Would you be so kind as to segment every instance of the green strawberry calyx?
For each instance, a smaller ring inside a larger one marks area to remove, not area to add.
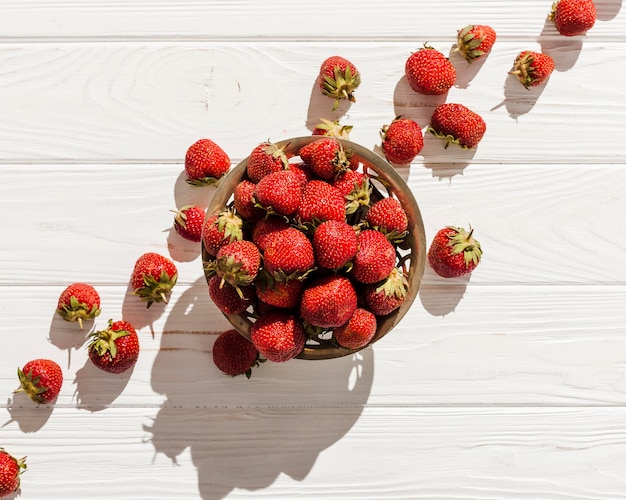
[[[467,268],[471,264],[477,265],[481,259],[482,251],[480,244],[473,237],[473,228],[470,227],[469,232],[463,228],[449,226],[448,228],[454,231],[448,235],[448,247],[451,247],[451,255],[463,254],[465,264]]]
[[[89,351],[94,351],[101,357],[108,353],[111,358],[115,358],[117,354],[117,346],[115,342],[117,339],[125,336],[130,335],[130,331],[122,329],[118,330],[113,330],[112,327],[113,321],[109,319],[108,328],[100,331],[93,332],[90,336],[91,339],[87,346]]]
[[[400,299],[405,298],[408,290],[408,281],[402,270],[398,268],[394,268],[384,282],[376,288],[376,293],[383,292],[386,297],[394,297]]]
[[[135,290],[134,289],[134,294],[140,297],[142,300],[147,301],[147,309],[155,302],[159,303],[163,302],[168,303],[168,297],[177,280],[177,273],[175,273],[170,277],[168,273],[163,269],[158,279],[149,274],[143,274],[143,286]]]
[[[83,329],[83,320],[91,320],[98,316],[101,311],[96,304],[90,307],[87,303],[79,301],[75,296],[71,296],[69,304],[64,304],[61,308],[57,309],[57,313],[64,319],[71,322],[78,322],[80,329]]]
[[[46,399],[41,395],[48,391],[49,387],[41,385],[41,381],[39,376],[33,376],[32,370],[25,373],[18,367],[17,373],[20,384],[20,388],[14,391],[15,393],[20,392],[26,393],[35,403],[42,404],[46,402]]]

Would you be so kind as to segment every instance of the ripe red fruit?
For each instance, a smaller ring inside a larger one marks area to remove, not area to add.
[[[456,72],[454,67],[447,57],[437,50],[432,47],[425,44],[423,48],[419,49],[411,54],[408,58],[405,64],[405,75],[410,86],[416,92],[427,95],[441,95],[446,93],[454,84],[456,77]]]
[[[437,137],[445,141],[445,148],[452,143],[457,144],[464,149],[476,147],[483,137],[486,131],[486,123],[480,115],[461,104],[451,103],[445,103],[438,106],[433,113],[428,131]]]
[[[340,99],[345,99],[351,102],[355,102],[354,92],[361,83],[361,75],[355,65],[348,60],[340,56],[331,56],[322,62],[319,73],[318,84],[323,94],[334,99],[333,110],[338,107]]]
[[[271,173],[287,169],[289,162],[285,149],[286,145],[282,147],[268,141],[257,145],[252,151],[248,158],[247,168],[247,174],[250,180],[255,183],[259,182],[262,178]]]
[[[205,217],[205,212],[202,207],[194,205],[187,205],[174,212],[175,213],[173,226],[177,234],[190,241],[196,242],[200,242],[202,237],[202,230]]]
[[[338,269],[349,263],[355,255],[358,247],[357,242],[357,236],[354,228],[344,221],[328,220],[317,226],[313,235],[312,242],[317,266],[327,269]]]
[[[56,311],[63,319],[72,322],[77,322],[82,330],[84,320],[92,320],[100,314],[100,308],[101,302],[99,294],[92,285],[81,283],[73,283],[63,290],[59,298]]]
[[[329,274],[315,279],[307,285],[302,295],[299,312],[302,319],[314,327],[329,328],[339,327],[348,321],[357,307],[357,294],[352,284],[348,278],[339,274]]]
[[[340,191],[331,184],[323,180],[317,180],[313,179],[305,184],[299,206],[296,215],[296,219],[302,223],[319,223],[328,220],[345,220],[346,216],[346,201]]]
[[[15,392],[25,392],[31,400],[38,404],[45,404],[54,401],[57,397],[61,389],[63,382],[63,375],[62,370],[58,364],[52,360],[39,358],[30,361],[25,364],[22,369],[18,369],[18,378],[20,382],[20,388]]]
[[[242,179],[235,187],[233,193],[233,205],[238,215],[244,219],[255,221],[261,219],[266,213],[260,208],[255,206],[254,191],[256,187],[256,184],[246,179]]]
[[[109,320],[108,327],[104,330],[93,332],[90,336],[90,340],[87,347],[89,357],[95,366],[106,372],[118,374],[123,372],[134,366],[138,358],[140,349],[138,336],[134,328],[130,323],[123,321],[115,321]]]
[[[229,170],[231,163],[229,156],[224,152],[222,148],[210,139],[200,139],[190,146],[187,151],[185,157],[185,169],[187,176],[187,182],[194,186],[199,186],[215,184]]]
[[[572,36],[583,35],[594,26],[596,19],[596,9],[593,0],[556,0],[553,4],[548,18],[553,21],[557,30],[561,35],[568,36]]]
[[[259,270],[261,263],[261,255],[257,246],[252,242],[248,240],[241,240],[229,243],[221,247],[216,254],[215,260],[205,265],[205,269],[209,274],[213,273],[220,277],[222,281],[231,285],[236,289],[243,286],[247,286],[252,284]]]
[[[232,329],[220,334],[216,339],[213,345],[212,355],[214,363],[218,369],[227,375],[234,376],[245,374],[248,379],[251,377],[252,368],[258,365],[259,352],[253,344],[236,330]]]
[[[26,457],[17,459],[10,455],[4,448],[0,448],[0,498],[2,498],[10,495],[18,490],[20,486],[20,476],[27,468],[26,462]]]
[[[255,288],[258,299],[265,304],[276,307],[283,308],[291,308],[296,307],[299,303],[304,284],[304,280],[295,279],[279,280],[269,275],[269,273],[263,272],[260,277],[255,282]]]
[[[275,232],[267,239],[263,255],[265,270],[276,279],[283,280],[290,278],[301,278],[307,274],[313,267],[315,263],[314,251],[311,242],[303,232],[293,227],[289,227],[285,229]]]
[[[405,118],[397,117],[388,125],[383,126],[380,132],[382,140],[381,148],[388,161],[396,164],[403,165],[411,163],[420,152],[424,146],[423,135],[420,126],[413,120]]]
[[[457,47],[454,49],[461,54],[469,64],[470,63],[485,56],[492,48],[496,40],[496,35],[495,31],[492,27],[485,25],[475,25],[471,24],[466,26],[457,32]]]
[[[389,314],[399,308],[405,301],[408,288],[408,282],[402,270],[394,268],[388,277],[380,284],[374,284],[366,285],[363,295],[367,308],[376,315],[383,316]]]
[[[235,214],[233,210],[229,209],[224,209],[219,213],[206,218],[203,226],[202,239],[205,251],[211,256],[215,256],[220,248],[224,245],[231,242],[244,239],[242,229],[243,225],[243,221],[239,215]]]
[[[516,57],[513,64],[513,69],[508,73],[516,76],[525,88],[537,86],[545,82],[549,77],[553,71],[555,66],[554,61],[550,56],[538,52],[530,51],[522,51]]]
[[[295,357],[301,352],[305,345],[306,339],[303,326],[296,316],[285,311],[271,311],[259,317],[252,325],[250,329],[251,341],[257,349],[264,357],[273,362],[285,362]]]
[[[398,199],[391,197],[385,197],[372,204],[365,217],[370,228],[376,229],[384,234],[392,241],[400,239],[404,237],[408,228],[408,217],[406,212]]]
[[[350,151],[345,150],[340,142],[335,137],[322,137],[302,147],[299,152],[300,157],[305,164],[310,168],[315,175],[324,180],[331,181],[337,177],[341,172],[351,168],[350,159],[351,155]]]
[[[265,249],[269,240],[275,233],[291,227],[287,221],[284,218],[276,216],[269,216],[269,217],[259,220],[254,226],[252,230],[252,240],[257,246],[261,252],[265,252]]]
[[[356,212],[360,207],[369,207],[372,189],[369,180],[369,176],[362,172],[348,169],[339,175],[331,184],[340,191],[344,198],[345,204],[345,211],[346,215],[350,215]]]
[[[173,288],[176,283],[178,275],[177,269],[174,263],[169,259],[159,254],[152,252],[148,252],[139,257],[136,262],[131,275],[131,284],[134,294],[147,303],[147,309],[155,302],[167,302]]]
[[[241,314],[254,302],[255,294],[253,285],[241,286],[236,288],[224,281],[219,275],[214,275],[208,280],[209,295],[216,306],[222,313],[229,315]]]
[[[353,128],[353,125],[343,125],[338,121],[332,121],[322,118],[319,124],[315,126],[312,132],[312,135],[328,136],[341,138],[349,140],[350,139],[349,135]]]
[[[371,340],[376,333],[377,323],[375,315],[371,312],[362,308],[357,308],[346,324],[334,329],[333,334],[335,340],[340,346],[351,349],[360,349],[366,346]]]
[[[473,228],[467,231],[463,228],[449,226],[439,230],[435,236],[428,251],[428,260],[430,265],[436,273],[445,278],[461,277],[470,273],[474,270],[479,263],[482,256],[482,250],[478,241],[473,238]]]
[[[367,284],[377,282],[386,278],[395,266],[396,258],[395,248],[382,232],[372,229],[364,229],[358,236],[358,250],[353,260],[353,266],[351,272],[351,276],[358,282]]]
[[[305,182],[301,175],[291,170],[283,170],[271,173],[262,178],[256,185],[253,195],[256,203],[264,209],[270,214],[274,213],[287,216],[294,214],[298,208],[301,199],[303,188]]]

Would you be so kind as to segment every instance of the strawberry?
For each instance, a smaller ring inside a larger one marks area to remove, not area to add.
[[[358,236],[358,249],[353,261],[353,266],[351,272],[351,276],[358,282],[367,284],[377,282],[386,278],[391,272],[395,265],[396,257],[395,249],[391,242],[379,231],[372,229],[364,229]]]
[[[328,182],[321,180],[310,180],[304,187],[298,210],[297,208],[296,219],[302,223],[317,223],[329,220],[345,220],[346,216],[345,200],[340,191]]]
[[[20,486],[20,475],[27,469],[26,460],[26,456],[20,459],[16,459],[3,449],[5,448],[0,448],[0,498],[2,498],[10,495],[18,490]]]
[[[92,285],[81,283],[73,283],[63,290],[58,301],[56,312],[64,319],[71,322],[77,322],[82,330],[84,320],[92,320],[98,316],[101,312],[100,308],[101,302],[99,294]]]
[[[323,94],[334,99],[333,110],[338,107],[340,99],[345,99],[351,102],[356,102],[353,93],[361,83],[361,75],[355,65],[348,60],[340,56],[331,56],[322,62],[319,73],[318,84]]]
[[[357,308],[349,319],[347,323],[334,329],[333,334],[335,340],[340,346],[351,349],[360,349],[366,346],[371,340],[375,334],[377,329],[377,321],[375,315],[371,312],[363,308]]]
[[[368,207],[370,203],[370,197],[372,190],[369,180],[369,176],[365,173],[349,169],[338,175],[332,183],[335,188],[339,189],[345,200],[345,212],[347,216],[354,213],[361,207]]]
[[[22,369],[18,369],[18,378],[20,382],[20,388],[15,392],[25,392],[31,400],[38,404],[45,404],[54,401],[57,397],[61,389],[63,382],[63,375],[62,370],[58,364],[52,360],[39,358],[29,361],[24,365]]]
[[[328,269],[338,269],[349,263],[353,258],[357,251],[357,236],[354,228],[344,221],[332,220],[328,220],[317,226],[313,235],[312,242],[317,266]]]
[[[205,217],[205,211],[202,207],[195,205],[187,205],[174,212],[175,214],[173,226],[177,234],[186,239],[193,242],[200,242],[202,237],[202,230]]]
[[[363,297],[367,308],[376,315],[380,316],[384,316],[396,310],[404,303],[408,289],[408,282],[402,270],[398,268],[394,268],[388,277],[380,284],[371,284],[364,287]]]
[[[290,162],[288,169],[295,172],[299,174],[305,183],[317,177],[315,175],[311,170],[304,162],[300,161],[298,162]]]
[[[282,147],[268,141],[260,144],[255,147],[249,156],[246,169],[248,177],[252,182],[257,183],[264,177],[270,173],[285,170],[288,166],[289,162],[287,154],[285,152],[286,144]]]
[[[223,281],[221,277],[217,275],[213,275],[208,281],[209,295],[211,299],[219,310],[223,313],[229,315],[241,314],[254,302],[255,294],[253,285],[243,286],[236,288],[228,283]]]
[[[390,124],[382,127],[380,132],[382,140],[381,148],[388,161],[396,164],[403,165],[411,163],[420,152],[424,145],[422,132],[420,127],[415,121],[398,116]]]
[[[269,216],[269,217],[262,219],[255,224],[252,230],[252,240],[257,246],[261,252],[265,252],[265,250],[267,243],[274,233],[278,232],[291,227],[287,221],[284,218],[276,216]]]
[[[554,61],[551,56],[537,52],[527,50],[519,53],[514,60],[513,69],[508,73],[516,76],[525,88],[537,86],[545,82],[553,71],[555,66]]]
[[[390,197],[386,197],[377,201],[372,205],[367,213],[365,218],[370,228],[376,229],[386,235],[392,241],[402,239],[406,234],[408,227],[408,218],[406,212],[397,198]]]
[[[457,45],[454,50],[460,53],[468,63],[470,63],[485,56],[492,48],[496,40],[496,32],[492,27],[485,25],[476,25],[470,24],[461,29],[457,33]]]
[[[241,240],[226,244],[219,249],[217,253],[214,261],[205,264],[205,269],[209,275],[216,274],[220,277],[222,282],[228,283],[239,290],[238,293],[242,293],[239,289],[239,287],[251,285],[259,270],[261,262],[261,255],[257,246],[252,242],[248,240]]]
[[[107,328],[103,330],[94,332],[90,336],[90,341],[87,346],[88,350],[88,356],[95,366],[106,372],[118,374],[126,371],[135,365],[139,355],[140,348],[138,336],[134,328],[130,323],[123,321],[115,321],[109,320]]]
[[[258,351],[267,359],[273,362],[285,362],[295,357],[301,352],[305,345],[306,339],[303,326],[296,316],[285,311],[270,311],[258,318],[252,325],[250,329],[251,341]]]
[[[301,295],[304,285],[304,281],[296,279],[280,280],[274,279],[268,272],[263,272],[255,282],[256,293],[259,300],[268,305],[281,308],[294,308],[299,304]]]
[[[312,135],[328,136],[333,137],[341,138],[349,140],[350,139],[349,135],[353,128],[353,125],[341,125],[339,121],[333,121],[321,118],[319,125],[318,123],[312,131]]]
[[[347,277],[334,273],[319,277],[308,283],[303,292],[299,310],[300,316],[307,324],[321,328],[333,328],[338,327],[346,323],[357,308],[357,295],[353,285]]]
[[[322,137],[302,147],[299,152],[300,157],[313,172],[317,176],[324,180],[331,181],[339,174],[347,169],[351,168],[350,162],[351,152],[344,150],[340,142],[335,137]]]
[[[217,368],[223,373],[232,377],[245,374],[248,379],[251,377],[252,369],[259,365],[259,353],[255,346],[235,329],[231,329],[221,333],[216,339],[213,345],[212,353],[213,361]]]
[[[291,170],[281,170],[267,175],[260,180],[256,185],[253,195],[257,205],[261,207],[270,214],[274,213],[287,216],[294,214],[297,210],[301,199],[304,182],[303,178],[297,173]]]
[[[242,179],[235,187],[233,191],[233,205],[237,214],[244,219],[255,221],[261,219],[264,215],[264,211],[258,207],[255,206],[254,191],[256,187],[256,184],[246,179]]]
[[[225,208],[220,213],[207,217],[203,225],[202,240],[205,251],[211,256],[215,256],[221,246],[231,242],[244,239],[242,229],[244,220],[231,209]]]
[[[190,146],[187,151],[185,157],[185,169],[187,176],[187,182],[194,186],[199,186],[215,184],[229,170],[231,163],[229,156],[224,152],[222,148],[210,139],[200,139]]]
[[[283,230],[275,232],[267,240],[263,254],[265,270],[276,279],[283,280],[290,278],[302,278],[312,270],[315,263],[314,251],[311,242],[303,232],[293,227],[290,227]]]
[[[178,275],[177,269],[174,263],[169,259],[155,252],[147,252],[138,258],[131,275],[131,284],[134,294],[147,303],[147,309],[155,302],[167,302],[172,289],[176,283]]]
[[[446,93],[454,84],[456,77],[456,72],[454,67],[450,61],[442,53],[430,46],[424,43],[424,47],[411,54],[406,61],[405,66],[405,75],[411,88],[416,92],[427,95],[441,95]]]
[[[554,23],[557,30],[561,35],[568,36],[572,36],[583,35],[594,26],[596,19],[596,9],[593,0],[555,0],[548,17]]]
[[[449,226],[438,231],[435,236],[428,251],[428,260],[430,265],[436,273],[445,278],[460,277],[471,273],[479,263],[482,255],[481,247],[478,241],[473,238],[473,228],[468,231],[462,228]]]
[[[438,106],[433,113],[428,131],[437,137],[445,141],[445,149],[452,143],[457,144],[464,149],[476,147],[483,137],[486,131],[486,123],[480,115],[461,104],[449,103],[445,103]]]

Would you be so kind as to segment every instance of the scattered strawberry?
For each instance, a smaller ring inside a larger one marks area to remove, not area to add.
[[[340,142],[335,137],[323,137],[303,146],[300,150],[300,157],[313,172],[317,176],[324,180],[331,181],[337,177],[342,172],[352,167],[350,161],[351,153],[345,150]]]
[[[248,379],[251,377],[252,368],[259,365],[259,353],[255,346],[235,329],[231,329],[220,334],[216,339],[213,345],[212,355],[214,363],[218,369],[227,375],[234,376],[245,374]]]
[[[376,315],[383,316],[389,314],[399,308],[405,301],[408,288],[408,282],[402,270],[394,268],[388,277],[380,284],[374,284],[366,285],[364,292],[364,299],[367,308]]]
[[[298,278],[301,279],[311,271],[315,263],[314,252],[311,242],[303,232],[293,227],[288,228],[275,232],[267,239],[263,255],[265,270],[276,279],[282,280]]]
[[[187,205],[174,212],[175,214],[173,226],[177,234],[178,234],[185,239],[195,242],[200,242],[202,237],[202,230],[205,217],[205,211],[202,207],[195,205]]]
[[[593,0],[557,0],[553,3],[551,11],[548,17],[553,21],[557,30],[561,35],[568,36],[572,36],[583,35],[594,26],[596,19],[596,9]]]
[[[283,170],[271,173],[262,178],[256,185],[253,195],[257,205],[262,208],[270,214],[291,215],[295,213],[299,207],[304,184],[304,180],[299,174],[291,170]]]
[[[147,252],[138,258],[131,275],[131,284],[134,294],[147,303],[147,309],[155,302],[159,303],[163,302],[167,303],[170,294],[177,281],[178,273],[175,264],[169,259],[155,252]]]
[[[357,236],[354,228],[344,221],[332,220],[328,220],[317,226],[313,235],[312,242],[317,266],[327,269],[337,269],[342,267],[349,263],[355,256],[358,248],[357,241]]]
[[[285,362],[295,357],[301,352],[304,347],[306,339],[303,326],[296,316],[287,312],[279,311],[271,311],[259,317],[252,325],[250,329],[251,341],[259,352],[267,359],[273,362]]]
[[[357,89],[361,82],[361,77],[359,72],[355,65],[345,58],[338,56],[331,56],[322,62],[320,69],[318,81],[319,86],[323,94],[334,99],[333,110],[337,108],[341,99],[345,99],[351,102],[356,102],[353,93]]]
[[[194,186],[199,186],[215,184],[229,170],[231,163],[229,156],[224,152],[222,148],[210,139],[200,139],[190,146],[186,152],[185,161],[185,169],[187,176],[187,182]]]
[[[210,297],[218,309],[223,313],[229,315],[242,314],[254,302],[255,294],[253,285],[241,286],[236,288],[223,280],[220,276],[214,275],[209,280],[208,284]]]
[[[456,77],[456,72],[454,67],[447,57],[439,51],[424,43],[424,47],[411,54],[406,61],[405,66],[405,75],[411,88],[416,92],[427,95],[441,95],[446,93],[454,84]]]
[[[243,286],[252,285],[255,278],[260,268],[261,260],[261,255],[257,246],[252,242],[248,240],[241,240],[229,243],[221,247],[216,254],[215,260],[205,265],[205,269],[209,275],[216,274],[220,277],[222,282],[228,283],[237,289]]]
[[[83,321],[92,320],[100,314],[100,308],[101,302],[99,294],[92,285],[81,283],[73,283],[63,290],[59,298],[56,311],[63,319],[72,322],[78,322],[80,328],[83,329]]]
[[[60,392],[63,382],[63,375],[62,370],[58,364],[52,360],[39,358],[29,361],[24,365],[22,369],[18,369],[18,378],[20,382],[20,388],[14,392],[25,392],[31,400],[38,404],[46,404],[55,400]]]
[[[387,197],[377,201],[372,205],[367,213],[365,218],[370,228],[376,229],[386,235],[391,241],[402,239],[406,234],[408,227],[408,218],[406,212],[397,198]]]
[[[485,25],[475,25],[469,24],[457,32],[457,45],[454,50],[460,53],[468,63],[470,63],[485,56],[492,48],[496,40],[496,32],[492,27]]]
[[[26,460],[26,456],[20,459],[16,459],[3,449],[5,448],[0,448],[0,498],[2,498],[10,495],[18,490],[20,486],[20,476],[27,469]]]
[[[237,214],[244,219],[255,221],[260,219],[266,214],[263,210],[255,205],[254,192],[256,184],[246,179],[242,179],[235,187],[233,193],[233,205]]]
[[[375,315],[371,312],[363,308],[357,308],[352,315],[346,324],[334,329],[334,339],[340,346],[351,349],[360,349],[364,347],[371,341],[375,334],[377,329],[377,323]]]
[[[353,128],[353,125],[343,125],[338,121],[333,121],[321,118],[320,122],[313,130],[312,135],[316,135],[334,137],[340,138],[348,140],[350,139],[349,135]]]
[[[358,250],[353,260],[351,275],[358,282],[367,284],[377,282],[386,278],[395,266],[396,258],[396,252],[394,247],[384,234],[379,231],[372,229],[364,229],[358,236]]]
[[[479,263],[482,255],[481,247],[478,241],[473,238],[473,228],[468,231],[458,227],[448,226],[438,231],[435,236],[428,251],[428,260],[430,265],[436,273],[445,278],[460,277],[471,273]]]
[[[231,242],[243,239],[243,220],[232,209],[226,208],[219,213],[206,218],[203,226],[202,239],[205,251],[211,256],[215,256],[220,248],[224,245]]]
[[[554,61],[550,56],[538,52],[530,51],[521,51],[514,60],[513,69],[508,73],[516,76],[525,88],[534,87],[544,83],[549,77],[553,71],[555,66]]]
[[[109,320],[107,328],[103,330],[94,332],[90,336],[90,341],[88,345],[88,356],[95,366],[106,372],[118,374],[126,371],[135,365],[138,358],[140,349],[138,336],[134,328],[130,323],[123,321],[115,321]]]
[[[328,220],[345,220],[346,216],[346,201],[339,190],[329,183],[323,180],[310,180],[304,187],[299,206],[296,213],[296,219],[302,223],[319,223]]]
[[[314,327],[327,328],[339,327],[348,321],[357,307],[357,295],[353,285],[347,277],[337,274],[330,274],[314,279],[311,283],[307,283],[302,295],[299,311],[300,316],[305,322]]]
[[[382,127],[380,132],[382,140],[381,148],[386,157],[389,162],[400,165],[410,164],[421,151],[424,144],[422,131],[418,124],[414,121],[408,118],[396,117],[390,124]]]
[[[271,173],[287,169],[289,162],[288,156],[285,152],[286,145],[282,146],[277,145],[268,141],[260,144],[255,147],[249,156],[246,169],[249,179],[255,183],[259,182],[262,178]]]
[[[438,106],[433,113],[428,131],[437,137],[445,141],[445,148],[452,143],[457,144],[464,149],[476,147],[483,137],[486,131],[486,123],[480,115],[461,104],[449,103],[445,103]]]

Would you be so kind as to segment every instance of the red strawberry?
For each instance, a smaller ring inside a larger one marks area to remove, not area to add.
[[[243,286],[236,288],[226,282],[224,282],[220,276],[214,275],[209,280],[208,285],[210,297],[218,309],[223,313],[229,315],[241,314],[254,302],[255,294],[253,285]]]
[[[457,227],[449,226],[438,231],[435,236],[428,251],[428,260],[430,265],[436,273],[445,278],[460,277],[471,273],[479,263],[482,255],[481,247],[478,241],[473,238],[473,229],[467,230]]]
[[[224,152],[222,148],[210,139],[200,139],[189,147],[186,153],[185,160],[185,169],[187,176],[187,182],[192,185],[199,186],[214,184],[229,170],[231,163],[229,156]]]
[[[340,191],[328,182],[321,180],[310,180],[304,187],[300,203],[296,215],[296,219],[303,223],[317,223],[329,220],[345,220],[346,216],[345,200]]]
[[[8,496],[17,491],[20,486],[20,475],[26,470],[27,466],[25,462],[26,458],[17,459],[10,455],[4,448],[0,448],[0,498]]]
[[[369,180],[369,176],[365,173],[354,170],[346,170],[337,177],[331,184],[338,189],[344,197],[345,201],[345,212],[347,216],[354,213],[360,208],[369,206],[370,202],[370,197],[372,189]]]
[[[313,172],[317,176],[324,180],[331,181],[337,177],[341,172],[351,168],[350,160],[351,152],[344,150],[340,142],[335,137],[322,137],[302,147],[299,152],[300,157]]]
[[[259,353],[255,346],[235,329],[231,329],[220,334],[216,339],[213,345],[212,355],[214,363],[218,369],[227,375],[234,376],[245,374],[248,379],[251,377],[252,368],[259,365]]]
[[[242,219],[230,209],[224,209],[219,213],[206,218],[203,226],[202,239],[205,251],[211,256],[215,256],[221,246],[231,242],[244,239],[242,231],[243,223]]]
[[[285,152],[285,146],[279,146],[268,141],[260,144],[255,147],[248,158],[247,173],[250,180],[255,183],[259,182],[262,178],[271,173],[287,169],[289,163],[287,154]]]
[[[358,236],[358,250],[353,260],[353,266],[351,271],[351,275],[355,280],[366,284],[378,282],[388,277],[395,265],[396,259],[396,253],[394,247],[384,234],[379,231],[372,229],[364,229]]]
[[[333,334],[335,340],[340,346],[351,349],[360,349],[366,346],[371,340],[376,333],[377,323],[375,315],[371,312],[362,308],[357,308],[347,323],[334,329]]]
[[[303,232],[293,227],[290,227],[274,233],[267,240],[263,254],[265,270],[276,279],[301,278],[312,270],[315,263],[314,252],[311,242]]]
[[[411,88],[416,92],[427,95],[441,95],[446,93],[454,84],[456,77],[456,72],[454,67],[450,61],[439,51],[425,44],[424,47],[411,54],[408,58],[405,64],[405,75]]]
[[[265,250],[267,243],[274,233],[291,227],[287,221],[284,218],[276,216],[269,216],[269,217],[259,220],[254,226],[252,230],[252,240],[257,246],[261,252],[265,252]]]
[[[345,99],[351,102],[356,102],[353,93],[358,87],[361,81],[361,77],[359,72],[355,65],[345,58],[338,56],[332,56],[324,60],[321,65],[318,82],[321,90],[323,94],[334,99],[333,111],[338,107],[340,99]]]
[[[281,311],[271,311],[259,317],[255,323],[250,327],[251,341],[257,349],[264,357],[273,362],[285,362],[295,357],[301,352],[304,347],[306,339],[303,326],[299,320],[292,314]]]
[[[205,211],[202,207],[194,205],[187,205],[174,212],[175,214],[173,226],[177,234],[190,241],[197,242],[201,242],[203,224],[205,217]]]
[[[404,237],[408,228],[408,218],[406,212],[397,198],[390,197],[386,197],[375,202],[370,208],[365,218],[370,228],[376,229],[384,234],[392,241],[400,239]]]
[[[178,275],[177,269],[174,263],[169,259],[157,253],[152,252],[148,252],[139,257],[136,262],[131,275],[131,284],[134,294],[138,296],[142,300],[147,301],[147,309],[155,302],[167,302],[172,289],[176,283]]]
[[[554,61],[550,56],[537,52],[527,50],[519,53],[514,60],[513,69],[508,73],[516,76],[516,77],[522,84],[526,88],[537,86],[545,82],[553,71],[555,66]]]
[[[454,50],[460,53],[468,63],[470,63],[485,56],[492,48],[496,40],[496,32],[492,27],[485,25],[475,25],[471,24],[466,26],[457,32],[457,46]]]
[[[90,341],[88,345],[88,356],[95,366],[106,372],[118,374],[128,370],[134,366],[138,358],[140,349],[138,336],[134,328],[130,323],[123,321],[115,321],[109,320],[107,328],[103,330],[94,332],[90,336]]]
[[[265,214],[263,210],[255,206],[254,191],[256,187],[256,184],[246,179],[242,179],[235,187],[233,193],[233,205],[238,215],[245,219],[256,221],[263,217]]]
[[[287,216],[294,214],[298,208],[302,194],[304,184],[304,180],[301,175],[291,170],[283,170],[266,175],[258,182],[255,188],[253,195],[258,205],[262,207],[269,213],[274,213]]]
[[[422,130],[415,121],[405,118],[397,117],[388,125],[381,127],[381,134],[382,142],[381,147],[388,161],[396,164],[403,165],[411,163],[420,152],[424,146]]]
[[[367,308],[376,315],[380,316],[384,316],[396,310],[404,303],[408,289],[408,282],[402,270],[394,268],[388,277],[380,284],[373,284],[367,285],[364,289],[364,298]]]
[[[461,104],[449,103],[445,103],[438,106],[433,113],[428,131],[437,137],[445,141],[445,149],[451,143],[457,144],[464,149],[476,147],[483,137],[486,131],[486,124],[480,115]]]
[[[555,0],[548,18],[553,21],[557,30],[561,35],[568,36],[572,36],[583,35],[594,26],[596,19],[596,9],[593,0]]]
[[[48,359],[35,359],[26,363],[21,370],[18,367],[18,378],[20,382],[20,388],[15,392],[25,392],[31,400],[38,404],[45,404],[54,401],[57,397],[61,389],[63,382],[63,375],[62,370],[56,362]]]
[[[66,288],[61,294],[58,301],[56,312],[64,319],[72,322],[77,321],[82,330],[84,320],[92,320],[100,314],[100,309],[101,301],[98,293],[92,285],[81,283],[73,283]]]
[[[302,280],[295,279],[281,280],[274,279],[268,272],[262,272],[255,282],[256,293],[259,300],[268,305],[281,308],[291,308],[296,307],[299,303],[304,284]]]
[[[353,227],[344,221],[328,220],[320,224],[315,230],[312,240],[316,263],[319,267],[329,269],[338,269],[349,263],[353,258],[357,251],[357,236]]]
[[[312,135],[317,135],[334,137],[341,138],[349,140],[350,139],[349,135],[353,128],[353,125],[341,125],[339,121],[332,121],[322,118],[320,123],[313,129]]]
[[[357,308],[357,294],[352,284],[348,278],[339,274],[330,274],[317,278],[307,285],[302,295],[299,312],[302,319],[310,325],[321,328],[333,328],[338,327],[346,323]]]
[[[218,275],[222,281],[228,283],[237,289],[243,286],[247,286],[252,284],[259,270],[261,262],[261,255],[257,246],[252,242],[248,240],[241,240],[226,244],[219,249],[216,255],[215,260],[205,265],[205,269],[209,275],[212,273]]]

